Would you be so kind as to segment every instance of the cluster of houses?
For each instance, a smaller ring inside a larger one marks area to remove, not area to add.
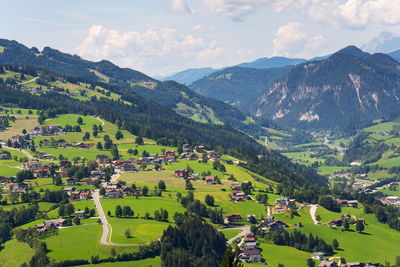
[[[135,190],[128,186],[118,184],[114,184],[110,183],[106,185],[105,189],[105,193],[104,197],[111,198],[121,198],[124,196],[128,196],[139,195],[140,193],[140,191],[139,190]]]
[[[349,215],[342,215],[341,218],[337,219],[335,219],[329,222],[329,226],[330,225],[334,227],[339,227],[343,226],[344,222],[347,221],[351,224],[353,224],[357,222],[355,221],[360,221],[364,224],[366,224],[366,222],[364,218],[356,218],[358,219],[353,218]]]
[[[11,154],[9,152],[5,151],[0,151],[0,160],[6,160],[11,159]]]
[[[27,182],[16,183],[16,178],[14,177],[8,177],[0,176],[0,187],[1,189],[20,193],[25,193],[29,186],[29,183]]]
[[[36,136],[54,136],[64,134],[63,130],[60,124],[50,124],[52,125],[42,126],[37,126],[33,127],[30,133],[31,137]]]
[[[257,240],[255,236],[251,233],[244,236],[238,245],[238,246],[240,250],[239,254],[239,258],[242,262],[253,263],[260,263],[262,260],[260,250],[257,246]]]
[[[38,161],[34,160],[32,161],[30,161],[23,164],[22,168],[25,170],[31,170],[33,173],[35,178],[39,178],[40,177],[45,178],[50,176],[50,170],[52,166],[47,164],[44,164]]]
[[[358,206],[358,201],[356,200],[345,200],[335,199],[338,204],[342,207],[348,207],[357,208]]]
[[[340,261],[339,261],[339,265],[337,262],[328,260],[327,261],[324,257],[321,262],[318,266],[319,267],[336,267],[340,266],[347,267],[377,267],[381,265],[377,264],[374,264],[370,262],[362,263],[364,262],[351,262],[343,264],[340,263]]]
[[[380,198],[379,199],[383,204],[388,205],[395,205],[400,206],[400,197],[396,196],[389,196]]]
[[[298,208],[296,204],[296,200],[294,199],[290,199],[286,197],[282,197],[284,198],[279,198],[275,200],[275,204],[274,205],[271,209],[272,214],[279,214],[291,212],[293,210],[299,209]]]
[[[64,192],[74,200],[87,200],[91,199],[92,195],[90,190],[78,190],[74,187],[65,187],[63,190]]]
[[[257,227],[261,230],[267,232],[281,232],[285,229],[289,227],[284,221],[274,219],[274,216],[269,216],[264,220],[263,220],[261,224]]]
[[[241,202],[245,200],[249,199],[249,196],[242,191],[242,189],[241,184],[237,183],[233,183],[229,186],[231,187],[231,191],[229,195],[231,200],[231,201],[236,202]]]

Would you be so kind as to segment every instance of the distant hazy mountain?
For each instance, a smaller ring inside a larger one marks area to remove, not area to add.
[[[400,62],[400,50],[395,50],[397,51],[394,51],[388,54],[390,56],[397,61]]]
[[[218,70],[216,69],[215,69],[207,67],[205,68],[201,68],[189,69],[176,73],[173,75],[162,78],[163,81],[172,80],[176,81],[176,82],[188,85],[195,81],[204,77]]]
[[[304,62],[308,60],[304,59],[293,58],[279,57],[273,57],[269,58],[265,57],[264,58],[260,58],[256,60],[251,62],[243,63],[237,65],[235,65],[239,67],[250,68],[262,69],[273,68],[278,68],[287,66],[292,65],[296,65]]]
[[[400,113],[400,63],[389,56],[384,54],[372,54],[366,53],[351,45],[337,52],[325,60],[321,61],[307,62],[296,66],[284,77],[280,79],[267,89],[250,108],[255,115],[262,118],[267,118],[294,127],[299,126],[310,128],[333,128],[340,124],[357,120],[361,120],[381,118],[390,113]]]
[[[199,79],[189,86],[193,90],[199,94],[227,102],[236,106],[240,109],[246,109],[247,102],[254,99],[258,96],[276,80],[282,77],[288,73],[291,67],[261,69],[237,67],[231,67],[213,73],[206,77]]]
[[[389,53],[393,51],[398,50],[400,49],[400,36],[397,35],[390,32],[385,31],[380,33],[377,37],[373,38],[369,43],[363,46],[362,47],[363,50],[370,53]]]

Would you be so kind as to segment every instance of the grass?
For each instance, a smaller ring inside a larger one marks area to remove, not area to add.
[[[55,259],[56,261],[80,259],[85,259],[90,260],[91,256],[98,255],[102,258],[108,257],[111,255],[110,251],[112,247],[105,247],[100,245],[99,242],[102,231],[101,225],[94,224],[96,225],[84,225],[68,227],[63,229],[60,229],[58,235],[51,236],[45,240],[49,249],[51,250],[48,254],[49,257]],[[124,247],[115,247],[117,253],[137,251],[138,248]]]
[[[242,231],[243,230],[237,229],[230,229],[224,230],[224,229],[220,231],[224,234],[224,235],[227,240],[228,240],[234,237]]]
[[[153,220],[149,220],[133,218],[108,218],[109,223],[111,224],[112,230],[111,242],[122,244],[136,244],[154,241],[159,238],[160,238],[163,232],[171,223],[157,221]],[[131,232],[131,238],[127,238],[125,235],[125,232],[128,228]]]
[[[335,256],[344,257],[348,262],[357,261],[363,261],[384,262],[388,260],[393,262],[394,258],[398,255],[398,249],[400,237],[400,232],[390,229],[387,225],[379,223],[373,214],[363,214],[362,206],[358,209],[350,208],[343,208],[341,213],[335,213],[319,207],[316,213],[320,215],[323,223],[335,218],[339,218],[341,214],[350,214],[359,217],[365,218],[368,225],[365,228],[364,235],[354,231],[356,226],[351,226],[352,231],[344,231],[340,228],[333,228],[327,225],[314,225],[311,220],[308,207],[299,211],[300,217],[297,216],[292,219],[287,215],[280,215],[276,217],[285,221],[292,226],[296,223],[301,222],[304,227],[298,229],[307,235],[311,233],[315,236],[317,235],[328,243],[332,243],[333,239],[338,239],[340,249]]]
[[[5,267],[12,267],[19,266],[24,263],[29,262],[30,258],[32,257],[34,253],[33,249],[29,247],[30,246],[26,243],[20,242],[15,239],[11,239],[4,244],[4,248],[0,251],[0,266]]]
[[[383,123],[379,123],[377,124],[363,129],[363,131],[374,133],[382,133],[391,131],[395,125],[399,125],[399,123],[393,122],[387,122]]]
[[[4,141],[6,141],[7,140],[13,136],[20,135],[22,134],[22,130],[25,129],[28,131],[33,127],[38,125],[37,119],[35,119],[31,118],[35,116],[31,115],[30,114],[30,119],[21,118],[16,120],[6,131],[1,132],[0,139]]]

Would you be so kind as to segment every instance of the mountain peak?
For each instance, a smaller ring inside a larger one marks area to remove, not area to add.
[[[357,57],[364,58],[369,55],[371,55],[365,52],[364,52],[360,49],[357,47],[353,45],[351,45],[342,49],[335,53],[335,54],[339,54],[355,56]]]

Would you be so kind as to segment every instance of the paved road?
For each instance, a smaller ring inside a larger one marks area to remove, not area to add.
[[[315,224],[317,224],[320,223],[316,220],[316,216],[315,215],[317,210],[317,206],[318,205],[314,204],[310,206],[310,214],[312,219],[314,223]]]
[[[15,148],[7,146],[3,144],[2,146],[7,149],[12,150],[19,151],[23,153],[28,159],[32,160],[33,159],[37,159],[34,156],[24,149]]]
[[[104,245],[115,246],[121,246],[128,247],[133,246],[148,245],[152,243],[150,242],[132,244],[121,244],[113,243],[109,241],[112,235],[112,228],[110,224],[108,223],[107,218],[103,210],[100,200],[99,194],[99,190],[96,190],[93,194],[93,198],[97,212],[101,221],[102,225],[102,235],[100,240],[100,244]]]
[[[241,231],[243,232],[238,233],[238,234],[227,241],[227,244],[230,244],[237,239],[246,235],[250,233],[250,226],[241,226],[243,227],[238,227],[226,228],[222,230],[237,229],[243,230]]]

